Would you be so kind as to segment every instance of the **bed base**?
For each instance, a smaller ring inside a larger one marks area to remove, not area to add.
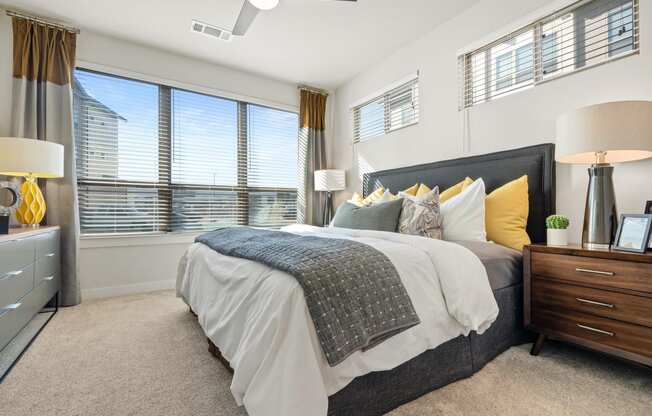
[[[468,336],[460,336],[420,355],[391,370],[370,373],[355,379],[346,387],[329,397],[329,407],[328,416],[380,416],[423,395],[454,382],[471,376],[500,354],[513,346],[532,341],[534,336],[523,329],[522,300],[522,284],[493,291],[500,309],[500,313],[495,323],[482,335],[473,333]],[[230,372],[234,371],[219,349],[211,340],[207,339],[209,352]]]

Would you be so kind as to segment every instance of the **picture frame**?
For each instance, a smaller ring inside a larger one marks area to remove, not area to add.
[[[650,238],[650,232],[652,228],[652,214],[621,214],[615,240],[612,249],[620,251],[625,251],[639,253],[645,253],[648,247]]]

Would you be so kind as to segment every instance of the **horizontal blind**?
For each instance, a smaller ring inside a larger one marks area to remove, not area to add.
[[[512,93],[562,75],[568,74],[584,68],[600,64],[638,50],[638,0],[592,0],[578,3],[535,22],[508,36],[473,52],[460,56],[458,60],[460,79],[460,108],[465,108]]]
[[[238,202],[237,186],[238,182],[238,102],[183,90],[173,89],[171,93],[172,145],[172,231],[192,231],[239,224],[239,210],[243,208]]]
[[[241,225],[277,227],[296,222],[297,206],[298,114],[188,91],[81,70],[75,72],[74,114],[77,155],[80,215],[83,234],[114,233],[130,233],[209,230],[220,226]]]
[[[135,232],[159,232],[168,230],[168,213],[169,195],[167,184],[165,155],[170,151],[159,141],[159,89],[156,85],[85,71],[76,71],[74,85],[73,115],[76,144],[79,204],[81,232],[85,234]]]
[[[298,138],[298,114],[261,106],[248,104],[246,113],[247,119],[247,160],[246,177],[247,185],[251,190],[248,201],[249,209],[249,216],[248,221],[250,225],[265,227],[276,227],[297,222],[297,212]]]
[[[395,130],[417,123],[419,119],[419,86],[418,77],[392,89],[369,101],[360,105],[353,107],[353,122],[354,126],[353,141],[357,143],[375,137],[383,135]]]

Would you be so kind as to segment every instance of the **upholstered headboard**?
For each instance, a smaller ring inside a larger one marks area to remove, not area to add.
[[[442,191],[467,177],[484,179],[487,194],[510,181],[527,174],[529,190],[529,214],[527,231],[532,241],[538,243],[546,241],[545,218],[555,212],[555,177],[554,144],[544,144],[523,148],[414,166],[374,172],[365,174],[363,182],[363,192],[365,196],[382,186],[396,192],[420,182],[430,186],[439,186]]]

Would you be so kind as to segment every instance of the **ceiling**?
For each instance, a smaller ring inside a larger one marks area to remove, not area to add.
[[[340,85],[407,42],[420,36],[474,4],[478,0],[361,0],[357,2],[310,0],[281,0],[278,7],[270,11],[261,11],[246,35],[228,43],[190,32],[190,22],[194,19],[231,30],[244,0],[114,0],[104,1],[82,0],[4,0],[6,6],[71,23],[83,30],[88,30],[280,80],[332,89]]]

